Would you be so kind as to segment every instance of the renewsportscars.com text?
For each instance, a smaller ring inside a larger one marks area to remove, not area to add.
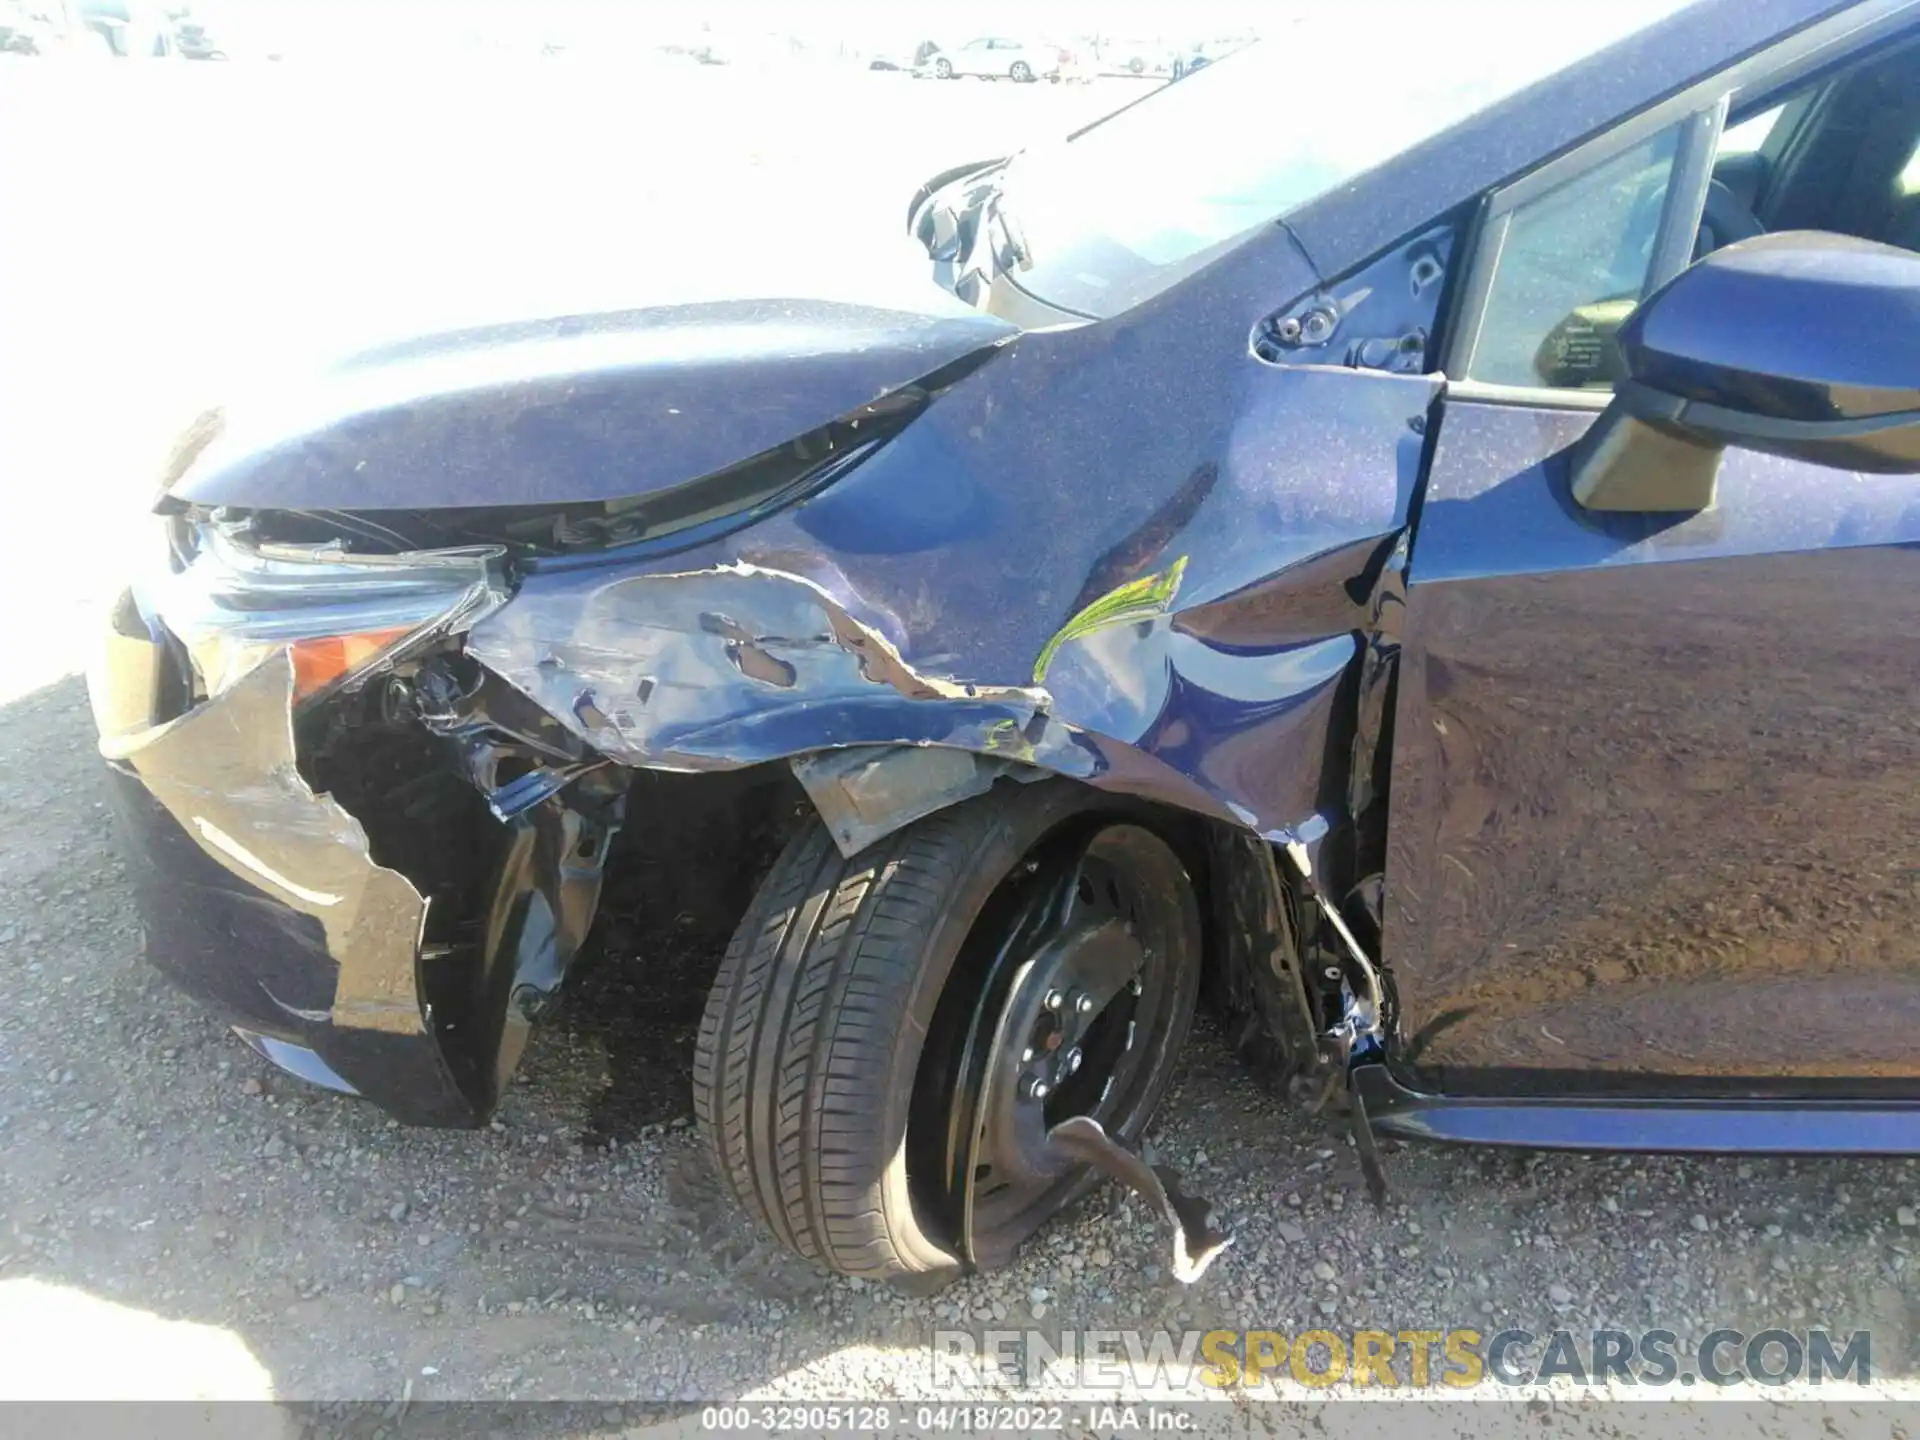
[[[984,1389],[1062,1381],[1090,1389],[1154,1386],[1219,1388],[1284,1385],[1467,1389],[1489,1385],[1516,1387],[1559,1381],[1580,1385],[1648,1387],[1871,1383],[1871,1332],[1716,1329],[1690,1341],[1670,1330],[1494,1331],[1458,1328],[1286,1332],[1262,1329],[1194,1331],[1068,1330],[1055,1335],[1035,1330],[935,1331],[932,1348],[933,1380]]]

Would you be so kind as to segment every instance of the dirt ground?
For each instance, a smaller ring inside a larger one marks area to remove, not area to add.
[[[146,970],[92,743],[81,671],[92,614],[134,546],[156,443],[204,385],[292,329],[324,333],[343,306],[398,307],[520,267],[564,266],[573,248],[722,213],[748,224],[897,213],[917,176],[1119,104],[1131,91],[927,85],[866,75],[799,93],[685,76],[643,92],[589,77],[514,81],[511,124],[498,115],[498,85],[451,81],[437,110],[411,120],[397,81],[233,68],[231,73],[0,82],[0,134],[6,142],[0,245],[0,464],[12,543],[0,574],[9,675],[0,698],[0,1023],[0,1397],[177,1396],[407,1401],[566,1399],[551,1428],[619,1427],[640,1403],[684,1406],[743,1397],[921,1397],[943,1393],[928,1353],[934,1327],[1530,1328],[1871,1329],[1876,1392],[1907,1394],[1919,1358],[1912,1272],[1920,1173],[1914,1162],[1561,1157],[1389,1147],[1390,1206],[1366,1205],[1346,1138],[1330,1121],[1287,1112],[1201,1031],[1153,1143],[1219,1203],[1238,1240],[1198,1287],[1169,1279],[1162,1235],[1137,1205],[1102,1199],[1048,1231],[1012,1269],[914,1299],[823,1276],[757,1239],[714,1186],[692,1134],[686,1073],[711,954],[659,959],[616,943],[537,1041],[495,1125],[476,1134],[403,1131],[372,1108],[286,1080]],[[825,179],[881,196],[868,207],[808,190]],[[773,103],[791,124],[746,123]]]

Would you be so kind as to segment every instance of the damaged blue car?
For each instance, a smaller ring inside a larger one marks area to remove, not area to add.
[[[644,871],[663,905],[730,929],[697,1041],[692,1098],[717,1168],[747,1211],[795,1252],[852,1275],[925,1282],[998,1263],[1105,1176],[1143,1193],[1170,1222],[1177,1275],[1193,1278],[1228,1239],[1141,1143],[1203,1002],[1287,1101],[1341,1103],[1361,1176],[1383,1185],[1376,1135],[1544,1147],[1920,1153],[1920,6],[1909,0],[1705,0],[1561,69],[1502,61],[1471,77],[1432,66],[1411,23],[1397,63],[1259,43],[1058,143],[936,175],[910,203],[917,301],[786,293],[500,323],[352,354],[267,406],[209,411],[184,434],[162,479],[149,566],[115,606],[89,686],[137,878],[150,957],[279,1065],[420,1125],[479,1125],[594,935],[603,888]]]

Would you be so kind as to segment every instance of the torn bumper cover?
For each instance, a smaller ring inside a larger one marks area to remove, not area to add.
[[[420,960],[430,901],[405,875],[376,861],[366,828],[333,797],[316,792],[303,772],[295,735],[302,704],[329,700],[456,635],[505,597],[494,554],[478,551],[347,561],[336,554],[265,556],[208,529],[194,553],[120,598],[88,683],[137,889],[149,958],[179,984],[221,1011],[258,1047],[339,1088],[378,1093],[385,1108],[410,1123],[475,1124],[492,1105],[486,1078],[459,1070],[445,1043],[456,1016],[435,1014],[423,991]]]
[[[592,751],[627,764],[690,771],[722,769],[787,756],[848,855],[920,815],[990,787],[995,776],[1019,764],[1084,778],[1100,767],[1100,756],[1073,728],[1049,716],[1050,697],[1042,687],[970,685],[923,674],[905,662],[879,617],[862,618],[821,584],[800,575],[737,563],[697,572],[646,574],[590,572],[526,584],[513,602],[473,630],[467,653],[537,702]],[[912,757],[911,775],[866,746]],[[952,753],[912,755],[915,747],[950,747]]]

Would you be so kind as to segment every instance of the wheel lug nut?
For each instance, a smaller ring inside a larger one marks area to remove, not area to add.
[[[1029,1096],[1035,1100],[1044,1100],[1050,1092],[1050,1087],[1045,1081],[1037,1078],[1031,1082],[1029,1089]]]
[[[1048,991],[1044,1004],[1048,1010],[1059,1010],[1064,1002],[1064,997],[1061,991],[1057,990]]]
[[[1082,995],[1078,998],[1075,1008],[1080,1015],[1087,1015],[1093,1011],[1095,1004],[1091,996]]]
[[[1029,1063],[1035,1058],[1035,1052],[1032,1047],[1028,1047],[1022,1050],[1021,1059],[1022,1063]]]
[[[1137,976],[1129,982],[1129,990],[1132,995],[1137,997],[1143,993],[1143,983]]]
[[[1076,1048],[1069,1051],[1065,1057],[1065,1065],[1069,1074],[1076,1073],[1082,1064],[1082,1054],[1080,1049]]]

